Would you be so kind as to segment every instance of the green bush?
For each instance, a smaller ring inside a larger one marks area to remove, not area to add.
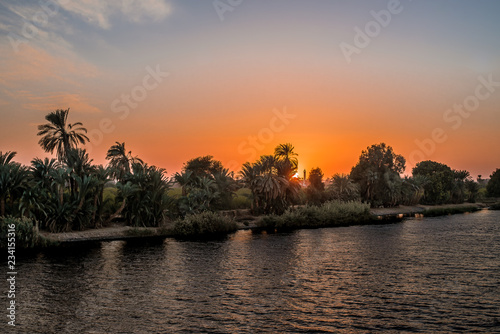
[[[0,248],[7,248],[11,238],[8,234],[11,227],[14,227],[15,231],[15,248],[32,248],[42,246],[47,246],[51,243],[45,238],[40,235],[37,228],[34,224],[33,220],[25,217],[21,218],[5,217],[0,218]]]
[[[180,219],[175,222],[173,232],[176,237],[186,238],[225,235],[233,232],[238,229],[236,222],[230,218],[217,213],[207,211],[199,214],[187,215],[184,219]]]
[[[180,198],[182,195],[182,188],[178,187],[179,188],[173,188],[169,189],[167,193],[168,195],[169,196],[176,199]]]
[[[291,230],[301,228],[313,228],[350,225],[367,223],[371,222],[373,218],[370,213],[369,205],[358,202],[347,202],[331,201],[319,206],[306,206],[287,210],[282,216],[271,215],[262,217],[257,224],[258,228],[269,230]]]
[[[250,189],[246,188],[242,188],[238,190],[237,190],[234,197],[232,199],[231,205],[231,209],[250,209],[252,205],[252,194]]]
[[[128,236],[135,237],[145,237],[152,236],[156,234],[156,231],[149,228],[143,228],[133,227],[133,228],[126,230],[125,234]]]
[[[481,209],[476,206],[462,206],[464,207],[460,207],[438,208],[434,208],[428,209],[423,212],[423,216],[428,217],[433,217],[447,215],[458,214],[462,213],[479,211]]]
[[[493,204],[488,208],[491,210],[500,210],[500,202],[496,202],[498,203]]]

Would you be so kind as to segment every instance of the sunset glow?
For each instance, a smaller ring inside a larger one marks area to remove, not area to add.
[[[211,1],[152,0],[147,2],[66,1],[63,5],[43,6],[38,2],[19,1],[0,4],[0,151],[17,151],[16,160],[28,165],[32,158],[48,156],[39,146],[36,127],[50,110],[71,108],[70,121],[83,123],[89,131],[90,143],[87,148],[95,163],[104,164],[106,152],[116,141],[126,142],[127,148],[147,162],[167,169],[169,174],[179,171],[183,163],[196,156],[211,155],[232,170],[239,171],[241,164],[272,152],[278,143],[292,143],[299,156],[299,173],[320,166],[328,178],[335,173],[349,173],[364,148],[384,141],[407,159],[407,174],[419,160],[432,160],[488,177],[500,164],[500,45],[498,41],[500,5],[499,1],[456,1],[452,2],[417,1],[245,1],[229,10],[217,9]]]

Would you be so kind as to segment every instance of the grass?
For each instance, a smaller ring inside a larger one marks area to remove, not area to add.
[[[176,220],[173,230],[173,235],[178,238],[183,238],[216,237],[226,235],[235,231],[239,228],[234,220],[226,216],[216,213],[207,211],[199,214],[189,215],[182,219]]]
[[[358,202],[346,202],[332,201],[319,206],[306,206],[287,210],[282,216],[271,215],[262,217],[257,224],[260,229],[281,231],[286,230],[290,230],[304,228],[317,228],[324,227],[343,226],[369,223],[373,221],[373,217],[370,213],[370,209],[369,205]]]
[[[146,237],[156,235],[156,231],[149,228],[141,228],[135,227],[125,231],[125,233],[127,236],[138,237]]]
[[[447,215],[458,214],[462,213],[479,211],[481,209],[480,208],[474,205],[469,205],[471,206],[456,207],[440,208],[434,208],[428,209],[426,210],[422,213],[424,217],[433,217]]]

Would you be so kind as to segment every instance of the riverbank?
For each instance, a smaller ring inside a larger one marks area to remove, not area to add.
[[[107,227],[82,231],[55,233],[40,231],[40,235],[49,240],[58,244],[71,244],[87,242],[93,242],[123,240],[137,240],[135,239],[147,240],[162,239],[174,236],[173,230],[174,224],[171,222],[161,227],[148,227],[140,228],[128,226],[122,223],[117,223]],[[474,204],[470,203],[454,204],[432,206],[428,205],[402,206],[391,208],[373,208],[369,210],[374,220],[389,221],[400,220],[406,217],[422,216],[431,210],[457,210],[459,211],[474,207],[478,210],[486,207],[486,205],[479,203]],[[245,229],[249,229],[254,230],[259,228],[258,223],[261,217],[251,215],[249,210],[234,210],[222,212],[223,214],[234,218],[240,230]]]
[[[462,204],[455,204],[433,205],[402,206],[391,208],[372,208],[371,213],[376,216],[380,219],[392,217],[394,218],[413,217],[423,215],[427,212],[431,212],[442,211],[446,215],[448,210],[452,214],[454,210],[458,213],[462,213],[462,211],[465,211],[470,208],[482,209],[487,207],[487,205],[480,203],[464,203]]]

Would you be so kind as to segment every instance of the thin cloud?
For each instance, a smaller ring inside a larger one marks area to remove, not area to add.
[[[65,109],[69,107],[72,111],[80,113],[97,113],[102,112],[100,109],[90,104],[87,99],[83,97],[79,94],[75,94],[64,92],[60,92],[49,96],[37,97],[39,96],[30,96],[26,99],[31,101],[22,105],[25,109],[42,111],[46,112],[51,111],[58,109]]]
[[[66,11],[73,13],[81,17],[89,24],[105,29],[111,28],[111,17],[121,15],[131,22],[139,23],[149,20],[158,21],[164,19],[171,11],[171,6],[163,0],[118,0],[110,1],[88,0],[86,1],[67,1],[60,4]]]
[[[11,85],[15,83],[20,83],[28,81],[42,81],[46,82],[49,77],[59,81],[75,84],[75,79],[83,77],[95,77],[99,75],[99,70],[94,66],[75,57],[64,57],[54,56],[44,50],[28,44],[24,44],[18,55],[6,58],[0,68],[2,72],[4,83]],[[7,52],[5,45],[2,49]]]

